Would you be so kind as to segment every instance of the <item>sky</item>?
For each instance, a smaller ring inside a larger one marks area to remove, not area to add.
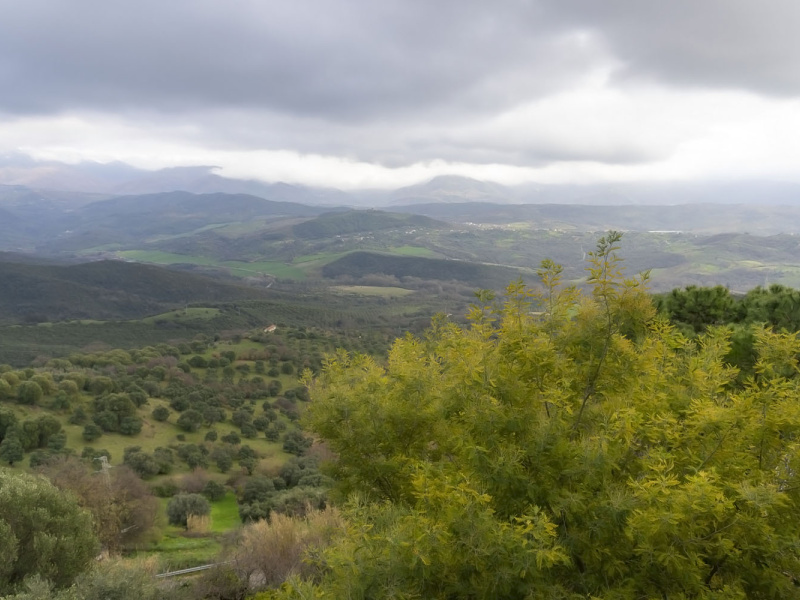
[[[505,184],[628,181],[800,181],[800,3],[795,0],[675,0],[665,1],[577,0],[145,0],[114,2],[105,0],[0,0],[0,154],[24,153],[38,160],[125,162],[144,169],[211,164],[221,176],[343,188],[396,187],[455,173]]]

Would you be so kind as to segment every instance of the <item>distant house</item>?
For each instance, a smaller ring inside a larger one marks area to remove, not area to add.
[[[274,332],[277,328],[277,325],[273,324],[271,325],[270,325],[264,329],[264,333],[270,333]]]

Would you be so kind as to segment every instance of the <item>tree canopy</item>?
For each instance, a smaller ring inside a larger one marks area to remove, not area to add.
[[[88,567],[97,550],[97,541],[94,535],[91,516],[79,507],[72,495],[59,490],[44,478],[23,474],[16,474],[0,470],[0,595],[11,591],[27,577],[37,575],[60,587],[69,585],[78,574]]]
[[[423,337],[408,336],[395,343],[385,366],[364,355],[336,354],[319,377],[307,380],[313,399],[306,421],[339,457],[332,467],[345,503],[349,532],[325,552],[326,575],[316,582],[293,579],[275,597],[420,598],[537,598],[568,599],[697,598],[796,598],[800,581],[800,482],[798,478],[800,439],[800,342],[796,334],[754,329],[756,360],[752,375],[738,381],[736,369],[726,362],[731,332],[713,326],[691,340],[655,313],[642,276],[625,279],[617,252],[621,235],[611,232],[589,256],[587,292],[561,284],[561,267],[547,260],[541,264],[539,290],[514,282],[501,304],[482,292],[465,328],[440,317]]]

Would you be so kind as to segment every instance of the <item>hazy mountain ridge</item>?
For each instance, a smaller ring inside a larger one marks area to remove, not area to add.
[[[800,205],[800,184],[791,182],[752,180],[733,182],[628,182],[577,184],[552,184],[530,183],[512,186],[455,175],[443,175],[421,183],[394,189],[363,189],[344,191],[335,188],[315,187],[279,182],[268,183],[220,176],[213,165],[204,165],[168,168],[152,171],[141,169],[119,162],[106,163],[88,162],[69,164],[53,161],[36,161],[23,154],[0,156],[0,203],[4,203],[2,187],[15,186],[34,190],[43,197],[56,191],[62,199],[66,194],[115,196],[149,194],[173,191],[185,191],[198,194],[217,193],[254,195],[269,200],[315,205],[333,205],[385,207],[399,205],[439,203],[485,202],[503,204],[537,204],[544,203],[598,205],[668,205],[704,203],[775,205]]]

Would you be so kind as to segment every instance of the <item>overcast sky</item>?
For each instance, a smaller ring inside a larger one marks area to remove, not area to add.
[[[800,181],[800,8],[799,0],[497,0],[135,0],[0,0],[0,154],[21,151],[39,159],[121,161],[147,168],[198,164],[219,166],[221,175],[346,188],[406,185],[449,172],[506,183],[759,178]]]

